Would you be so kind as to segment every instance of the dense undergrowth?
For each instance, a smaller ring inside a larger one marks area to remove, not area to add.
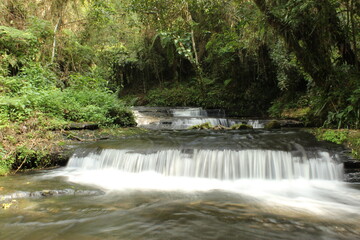
[[[207,85],[205,90],[203,90],[194,83],[177,83],[167,87],[151,89],[146,94],[134,95],[126,95],[123,99],[130,104],[154,106],[170,106],[174,107],[179,106],[188,107],[195,106],[202,107],[206,109],[222,109],[226,110],[228,116],[268,116],[267,109],[271,104],[268,96],[262,97],[258,94],[259,97],[255,100],[249,97],[236,94],[233,88],[220,84],[216,84],[214,83]]]
[[[136,125],[133,114],[124,103],[118,99],[116,94],[108,88],[108,84],[106,80],[98,76],[90,76],[84,73],[70,73],[65,75],[52,65],[45,64],[37,58],[41,52],[40,45],[32,29],[24,31],[8,27],[0,27],[0,34],[0,129],[0,175],[8,173],[11,169],[16,170],[20,169],[46,167],[56,164],[54,154],[56,154],[61,144],[61,132],[72,122],[94,122],[103,127],[108,126],[128,127]]]
[[[73,122],[94,122],[102,126],[114,126],[125,127],[136,125],[131,111],[118,99],[116,95],[105,87],[99,87],[100,80],[78,75],[69,77],[69,85],[65,89],[58,85],[56,75],[44,67],[39,65],[22,68],[17,76],[0,77],[1,94],[0,99],[0,170],[0,174],[6,173],[9,169],[43,167],[53,165],[51,153],[57,151],[59,140],[54,131],[60,131]],[[84,79],[87,84],[77,84]]]

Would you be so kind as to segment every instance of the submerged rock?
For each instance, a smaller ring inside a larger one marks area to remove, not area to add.
[[[253,129],[253,128],[252,126],[247,124],[242,123],[240,124],[236,124],[231,126],[230,129],[233,130],[238,130],[249,129]]]
[[[67,189],[64,189],[60,190],[44,190],[31,192],[19,191],[12,193],[13,194],[0,195],[0,202],[7,202],[11,201],[15,199],[32,198],[38,198],[56,196],[65,196],[69,195],[82,196],[87,196],[100,195],[104,194],[104,192],[100,190],[79,190]]]

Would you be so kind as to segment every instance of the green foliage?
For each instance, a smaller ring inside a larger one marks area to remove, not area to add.
[[[334,126],[338,128],[344,127],[351,128],[356,128],[356,129],[360,127],[360,87],[359,89],[355,89],[347,99],[346,104],[343,103],[343,107],[341,109],[335,108],[334,110],[336,111],[329,111],[326,121],[324,122],[324,126],[325,126],[329,127]]]
[[[32,107],[51,116],[60,118],[69,121],[74,121],[78,122],[85,121],[96,122],[102,125],[116,124],[123,125],[133,125],[131,117],[127,112],[127,108],[110,92],[91,89],[84,89],[80,90],[76,88],[69,88],[62,91],[57,89],[50,91],[43,91],[38,94],[29,96],[28,99]],[[125,117],[122,121],[121,117]]]
[[[287,118],[298,119],[302,121],[305,125],[309,123],[308,120],[310,110],[309,105],[309,96],[305,95],[301,96],[287,96],[285,95],[280,98],[275,100],[272,104],[270,108],[269,107],[268,112],[271,117],[278,118]]]
[[[83,42],[81,38],[74,32],[70,30],[66,29],[60,37],[58,41],[60,45],[56,55],[56,62],[55,66],[56,66],[62,71],[68,74],[71,72],[78,72],[82,73],[87,72],[91,72],[91,66],[95,63],[96,59],[96,49],[92,47],[85,42]]]
[[[0,146],[0,176],[2,176],[8,174],[10,170],[11,166],[12,163],[8,161],[7,162],[6,156],[6,152],[1,143]]]
[[[348,132],[346,131],[337,132],[330,130],[328,130],[323,133],[322,138],[323,139],[327,141],[333,142],[338,144],[342,144],[347,138]]]
[[[320,129],[322,128],[318,129],[315,132],[316,137],[320,140],[323,140],[333,142],[338,144],[342,144],[347,141],[349,135],[349,131],[345,130],[340,131],[336,130],[326,129]]]
[[[317,128],[319,129],[314,129],[310,130],[311,133],[315,135],[318,140],[323,140],[333,142],[338,144],[342,144],[351,149],[351,153],[354,158],[359,159],[360,159],[360,131],[358,130],[339,130],[329,129]]]
[[[177,85],[171,88],[158,89],[150,90],[145,100],[149,105],[154,106],[188,106],[195,105],[193,106],[199,105],[199,101],[200,93],[196,87],[190,86],[181,85]]]
[[[301,91],[301,84],[307,86],[304,83],[304,78],[301,74],[301,70],[295,55],[286,51],[283,41],[278,41],[272,49],[271,53],[271,57],[275,64],[277,68],[276,75],[278,83],[279,88],[283,91],[287,90],[294,91]],[[303,88],[304,92],[306,89]]]
[[[35,60],[39,45],[37,39],[31,32],[19,30],[15,28],[3,26],[0,26],[0,75],[4,76],[13,75],[17,73],[18,69],[27,64]]]
[[[348,138],[347,140],[349,149],[350,147],[352,151],[352,154],[355,158],[360,159],[360,133],[359,131],[355,131],[353,132],[349,132]]]
[[[35,16],[30,16],[28,20],[28,31],[32,33],[33,35],[37,37],[38,41],[40,41],[40,43],[44,43],[48,38],[53,37],[53,31],[52,27],[51,22],[48,21]]]
[[[67,81],[67,85],[73,89],[105,89],[107,85],[107,81],[105,79],[98,77],[93,77],[82,75],[78,73],[76,74],[72,74],[69,76],[69,80]]]

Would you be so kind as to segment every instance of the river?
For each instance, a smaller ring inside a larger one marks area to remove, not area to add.
[[[178,124],[187,125],[195,121],[231,121],[223,116],[204,116],[204,110],[171,111],[172,116],[163,121],[163,116],[153,116],[146,123],[154,130],[143,134],[90,143],[76,150],[66,167],[0,178],[1,195],[9,197],[9,208],[0,209],[0,239],[178,239],[360,239],[360,186],[356,183],[348,183],[344,181],[343,157],[336,145],[317,141],[309,134],[296,129],[265,130],[261,128],[262,121],[253,121],[257,128],[248,130],[186,130]]]

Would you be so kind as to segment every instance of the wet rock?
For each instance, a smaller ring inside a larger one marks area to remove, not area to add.
[[[247,124],[242,123],[240,124],[236,124],[231,126],[230,129],[233,130],[238,130],[249,129],[253,129],[253,128],[252,126]]]
[[[356,172],[346,173],[344,176],[344,181],[349,182],[360,182],[360,171]]]
[[[360,169],[360,161],[354,160],[347,160],[349,161],[345,161],[344,164],[344,168],[347,169]]]
[[[276,120],[273,120],[265,124],[265,129],[277,129],[281,128],[281,126],[280,122]]]
[[[11,195],[12,200],[13,199],[22,198],[26,198],[30,196],[29,192],[25,192],[21,191],[22,192],[16,192]]]

